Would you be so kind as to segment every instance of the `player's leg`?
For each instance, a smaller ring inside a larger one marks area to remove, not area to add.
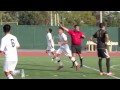
[[[100,75],[103,75],[102,64],[102,58],[100,56],[98,62],[100,73]]]
[[[103,72],[102,65],[102,58],[106,57],[104,55],[104,49],[98,49],[98,58],[99,56],[98,64],[100,72],[100,75],[104,75],[106,73]]]
[[[63,64],[59,56],[62,52],[63,52],[61,48],[59,48],[56,53],[55,58],[59,64],[59,68],[58,66],[57,70],[61,70],[59,69],[63,68]]]
[[[64,54],[69,57],[72,62],[73,62],[76,67],[76,71],[78,71],[79,67],[79,65],[75,59],[75,57],[72,57],[72,54],[70,49],[68,48],[64,48],[63,51]]]
[[[53,59],[51,60],[52,62],[55,58],[54,59],[55,55],[55,49],[50,47],[47,47],[47,51],[48,55]]]
[[[10,71],[11,71],[10,68],[11,62],[7,61],[5,61],[3,66],[3,70],[5,74],[8,79],[14,79]]]
[[[71,45],[72,57],[74,57],[75,59],[76,54],[76,50],[75,45]],[[75,64],[73,61],[72,64],[71,68],[72,68],[76,65]]]
[[[17,63],[17,61],[13,61],[11,65],[11,73],[13,76],[17,76],[18,75],[22,77],[20,78],[25,78],[25,76],[24,69],[19,70],[15,70]]]
[[[77,53],[79,57],[80,61],[80,67],[83,67],[83,57],[81,53],[81,45],[77,45],[79,46],[76,46]]]
[[[106,58],[106,65],[107,71],[107,75],[112,75],[112,73],[110,71],[110,56],[107,49],[105,49],[104,54]]]

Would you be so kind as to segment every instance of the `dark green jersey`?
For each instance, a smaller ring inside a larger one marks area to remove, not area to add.
[[[106,39],[105,35],[108,34],[106,30],[101,30],[101,29],[97,31],[93,36],[95,38],[97,38],[97,47],[98,49],[105,48],[106,48],[105,41],[106,43]]]

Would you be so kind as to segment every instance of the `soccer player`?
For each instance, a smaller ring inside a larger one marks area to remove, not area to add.
[[[74,61],[76,68],[76,72],[79,68],[79,65],[75,59],[76,58],[72,57],[72,54],[68,45],[67,35],[65,34],[63,29],[61,28],[60,27],[58,31],[59,35],[59,39],[58,43],[60,46],[61,47],[57,50],[56,55],[56,59],[60,65],[59,66],[57,70],[61,70],[59,69],[63,68],[63,64],[59,56],[59,55],[63,53],[67,56],[72,60],[73,63]]]
[[[109,39],[109,36],[106,30],[106,27],[104,23],[100,23],[99,26],[100,29],[89,39],[97,44],[97,48],[99,60],[98,62],[100,73],[100,75],[102,75],[106,74],[104,71],[103,73],[102,66],[102,58],[106,58],[106,65],[107,69],[107,75],[111,75],[112,73],[110,71],[110,55],[108,54],[107,47],[107,43]],[[93,39],[96,38],[97,38],[97,42]]]
[[[80,67],[83,67],[83,58],[81,53],[81,49],[82,39],[86,38],[85,37],[85,36],[80,30],[78,25],[74,25],[74,30],[70,30],[67,28],[63,26],[61,25],[63,24],[59,24],[61,28],[62,28],[66,31],[68,32],[68,33],[71,37],[71,42],[72,46],[71,44],[72,56],[75,57],[77,52],[78,56],[79,54],[80,60]],[[74,66],[74,61],[73,64],[71,68],[75,67]]]
[[[52,34],[52,29],[49,28],[47,32],[46,39],[47,37],[47,44],[48,44],[47,48],[46,53],[48,53],[48,55],[52,58],[52,62],[54,59],[55,51],[53,37],[52,39],[52,35],[51,32]]]
[[[11,34],[10,35],[11,26],[7,24],[3,26],[3,30],[5,34],[5,36],[1,39],[1,43],[0,52],[3,52],[5,56],[5,59],[3,67],[4,72],[8,79],[14,79],[13,76],[17,75],[21,75],[21,78],[25,78],[25,76],[24,69],[19,70],[15,70],[18,60],[17,50],[20,46],[18,41],[16,37]]]

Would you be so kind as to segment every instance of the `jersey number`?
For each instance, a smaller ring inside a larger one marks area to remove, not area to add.
[[[13,47],[15,47],[14,39],[11,39],[12,48]]]

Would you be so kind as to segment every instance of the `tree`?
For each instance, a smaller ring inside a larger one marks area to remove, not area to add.
[[[21,11],[23,12],[19,12],[19,24],[24,25],[48,25],[50,20],[49,17],[49,15],[47,11]]]

